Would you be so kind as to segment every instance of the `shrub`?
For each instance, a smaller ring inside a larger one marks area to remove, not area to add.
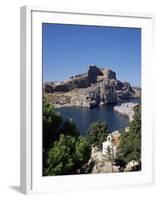
[[[127,163],[133,160],[134,160],[140,163],[141,161],[141,105],[139,105],[134,108],[134,112],[135,112],[133,121],[129,124],[129,131],[123,131],[121,135],[121,140],[120,144],[118,148],[117,155],[117,159],[122,160]]]
[[[108,132],[108,127],[106,123],[101,121],[95,121],[97,122],[93,122],[89,127],[87,131],[87,136],[88,140],[90,143],[91,144],[94,146],[100,147],[102,146],[102,142],[105,141],[108,135],[109,131]]]
[[[65,136],[64,134],[61,134],[59,140],[55,141],[52,147],[53,148],[50,148],[48,155],[48,166],[49,166],[45,174],[48,175],[60,175],[75,174],[80,173],[80,170],[84,164],[88,162],[90,155],[90,148],[86,139],[85,138],[80,136],[78,137],[68,136],[70,135]]]

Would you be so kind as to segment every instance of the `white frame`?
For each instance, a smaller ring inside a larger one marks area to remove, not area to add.
[[[121,186],[130,186],[149,185],[154,183],[154,156],[153,158],[154,147],[153,143],[154,127],[152,114],[153,108],[150,104],[152,94],[151,83],[152,78],[151,71],[153,74],[153,67],[149,68],[152,64],[152,40],[153,16],[150,14],[126,13],[115,12],[79,10],[70,11],[62,9],[60,11],[55,9],[25,6],[21,8],[21,192],[26,193],[49,192],[57,192],[66,191],[85,190],[97,188],[101,189],[101,188]],[[42,155],[40,147],[42,151],[42,137],[38,137],[42,131],[41,125],[42,117],[41,109],[42,105],[41,99],[37,101],[42,93],[42,72],[41,68],[42,64],[40,59],[42,49],[41,38],[41,22],[95,25],[130,27],[138,27],[142,28],[142,132],[144,132],[144,136],[142,136],[142,163],[143,167],[141,172],[109,174],[83,175],[56,176],[50,177],[42,177]],[[148,135],[150,131],[152,132],[151,136]],[[33,122],[35,118],[37,122]]]

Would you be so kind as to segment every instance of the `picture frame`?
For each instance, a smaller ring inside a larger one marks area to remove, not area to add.
[[[135,186],[152,185],[154,182],[154,133],[153,110],[152,99],[153,94],[151,89],[153,80],[152,50],[153,36],[153,26],[154,16],[150,14],[122,12],[95,11],[89,10],[70,10],[39,7],[33,6],[25,6],[21,8],[21,91],[21,145],[20,149],[21,153],[20,160],[21,158],[21,184],[21,192],[26,194],[33,193],[61,192],[68,191],[75,191],[99,189],[105,189],[111,187],[120,187]],[[42,29],[41,27],[42,23],[71,24],[90,25],[119,27],[134,27],[141,28],[142,36],[141,48],[142,78],[142,133],[144,133],[142,136],[142,171],[138,172],[123,173],[97,174],[78,175],[43,177],[42,174],[42,96]]]

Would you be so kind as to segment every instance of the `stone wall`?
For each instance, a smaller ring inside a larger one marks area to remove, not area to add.
[[[115,79],[116,81],[116,73],[110,69],[104,68],[100,70],[102,73],[105,79]]]
[[[97,66],[93,65],[89,65],[89,69],[87,73],[81,74],[75,76],[71,76],[70,79],[64,81],[58,84],[52,85],[47,83],[45,89],[46,87],[46,92],[63,92],[70,91],[76,88],[86,88],[96,83],[101,82],[108,79],[112,79],[116,80],[116,73],[109,69],[99,68]]]
[[[103,76],[103,74],[100,69],[101,68],[99,68],[94,65],[90,65],[89,67],[88,74],[88,78],[91,84],[92,83],[97,83],[97,77],[99,76]]]

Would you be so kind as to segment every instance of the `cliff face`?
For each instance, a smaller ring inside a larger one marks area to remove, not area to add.
[[[45,91],[48,92],[57,92],[70,91],[76,88],[85,88],[89,87],[93,84],[98,83],[105,80],[109,79],[113,79],[116,80],[116,73],[109,69],[101,69],[95,66],[91,65],[90,64],[88,72],[83,74],[78,75],[70,77],[70,79],[66,80],[62,81],[64,82],[57,83],[53,85],[54,84],[46,83],[45,86]]]
[[[116,79],[116,73],[109,69],[104,68],[100,68],[90,65],[87,73],[82,74],[70,77],[71,78],[60,83],[46,83],[44,86],[44,91],[51,99],[52,103],[62,105],[72,105],[90,107],[94,107],[99,105],[100,104],[104,104],[117,102],[118,100],[127,98],[131,98],[135,97],[135,93],[134,91],[128,82],[122,82]],[[67,103],[65,99],[69,100]],[[61,102],[61,98],[63,99]],[[57,98],[55,97],[58,96]]]

